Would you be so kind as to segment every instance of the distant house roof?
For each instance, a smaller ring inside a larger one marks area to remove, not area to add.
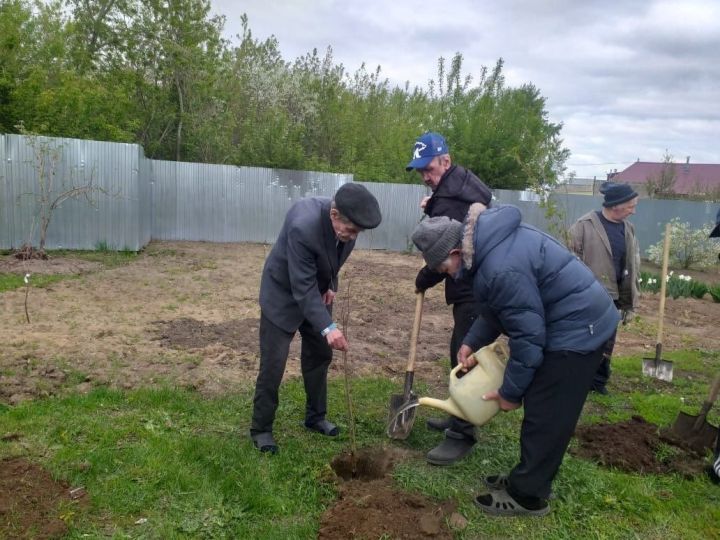
[[[560,183],[565,183],[569,185],[586,186],[592,186],[596,182],[596,178],[589,178],[573,177],[568,179]]]
[[[720,164],[674,163],[675,171],[675,181],[672,189],[674,193],[687,195],[709,193],[715,193],[720,191]],[[658,178],[666,164],[655,162],[645,162],[637,161],[621,172],[608,174],[608,178],[615,182],[622,182],[632,184],[645,184],[649,178]]]

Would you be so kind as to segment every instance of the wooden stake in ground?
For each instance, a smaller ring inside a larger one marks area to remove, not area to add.
[[[357,470],[356,454],[357,455],[356,439],[354,413],[352,401],[351,385],[350,383],[348,357],[347,351],[343,351],[342,355],[343,361],[346,400],[349,419],[349,429],[351,444],[351,460],[352,472],[353,478],[356,474]],[[348,330],[350,310],[350,302],[351,296],[350,291],[351,279],[347,280],[346,294],[341,308],[340,319],[343,334],[347,341],[349,334]]]
[[[28,298],[30,286],[30,274],[26,272],[24,279],[26,291],[25,290],[25,295],[24,306],[26,317],[27,323],[30,324],[30,321],[28,309]]]

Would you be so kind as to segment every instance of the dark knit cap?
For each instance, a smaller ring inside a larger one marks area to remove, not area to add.
[[[435,270],[446,260],[451,250],[460,247],[463,231],[463,226],[460,222],[453,220],[446,216],[438,216],[421,221],[416,227],[412,235],[412,240],[416,247],[422,252],[424,260],[429,268]]]
[[[638,196],[638,195],[629,184],[608,182],[604,182],[599,190],[604,196],[603,206],[607,208],[616,206],[626,202]]]
[[[341,186],[336,193],[334,199],[336,207],[341,214],[348,219],[355,225],[363,229],[375,229],[380,223],[382,218],[378,202],[374,196],[362,185],[355,183],[348,183]]]

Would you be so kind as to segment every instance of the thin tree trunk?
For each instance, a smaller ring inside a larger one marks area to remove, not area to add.
[[[182,91],[179,79],[180,78],[176,77],[176,85],[178,94],[179,106],[179,114],[177,131],[176,144],[176,161],[181,161],[181,147],[182,135],[184,112],[184,105]]]

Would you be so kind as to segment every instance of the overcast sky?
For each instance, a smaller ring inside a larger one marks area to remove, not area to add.
[[[428,80],[436,77],[438,57],[452,58],[457,51],[464,56],[465,74],[479,75],[482,66],[493,67],[499,57],[505,60],[504,74],[510,87],[532,82],[545,98],[551,122],[562,122],[564,144],[572,153],[566,165],[580,177],[603,177],[610,169],[622,170],[635,161],[662,161],[666,150],[679,162],[720,163],[720,0],[627,0],[623,1],[567,0],[447,0],[437,3],[401,0],[349,2],[337,0],[211,0],[213,13],[226,15],[226,36],[238,44],[236,34],[241,32],[240,16],[246,12],[254,38],[261,39],[274,35],[287,62],[316,49],[322,54],[331,45],[335,60],[352,74],[364,61],[370,71],[380,65],[382,75],[393,84],[426,87]]]

